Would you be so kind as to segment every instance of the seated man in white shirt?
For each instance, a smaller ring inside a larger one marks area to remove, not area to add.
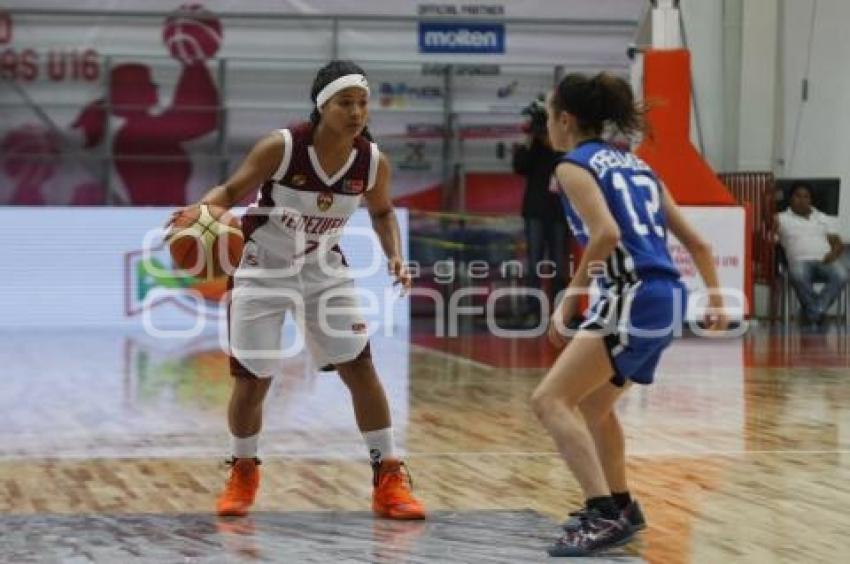
[[[811,203],[811,188],[807,183],[799,182],[791,187],[789,208],[777,216],[780,240],[788,260],[790,282],[794,287],[803,309],[806,322],[822,324],[827,311],[848,281],[848,272],[840,257],[843,251],[843,247],[832,218],[813,207]],[[814,282],[823,282],[824,286],[819,293],[814,291]]]

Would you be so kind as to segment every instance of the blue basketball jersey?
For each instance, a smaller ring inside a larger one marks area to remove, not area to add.
[[[612,215],[619,226],[621,239],[616,248],[606,262],[608,283],[633,282],[646,277],[658,276],[678,278],[680,274],[674,264],[667,248],[667,225],[661,204],[662,188],[658,179],[649,166],[632,153],[620,151],[612,145],[600,140],[590,140],[581,143],[563,157],[562,161],[573,163],[587,170],[596,180]],[[581,218],[576,212],[562,191],[561,198],[568,222],[572,231],[581,245],[586,246],[588,239],[588,232]]]

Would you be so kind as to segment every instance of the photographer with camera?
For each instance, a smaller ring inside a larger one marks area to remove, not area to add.
[[[560,154],[552,148],[548,136],[546,124],[547,118],[545,100],[542,95],[521,111],[528,119],[527,127],[528,137],[526,143],[514,145],[512,165],[514,172],[525,177],[526,185],[522,206],[528,255],[527,282],[529,287],[540,289],[542,285],[540,274],[551,271],[540,266],[546,256],[554,267],[554,276],[551,280],[551,299],[566,287],[566,274],[564,260],[568,235],[568,228],[556,184],[552,183],[553,171]],[[539,304],[530,299],[529,308],[531,314],[539,315]]]

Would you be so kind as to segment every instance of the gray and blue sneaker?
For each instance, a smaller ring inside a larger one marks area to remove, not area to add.
[[[624,545],[630,541],[636,532],[625,518],[621,516],[616,519],[606,519],[596,511],[591,510],[585,512],[578,527],[574,529],[565,530],[563,536],[547,548],[548,554],[553,557],[576,557],[591,556],[599,552]]]
[[[637,500],[633,500],[625,508],[621,510],[621,515],[629,524],[635,532],[640,531],[646,528],[646,521],[639,504]],[[586,507],[569,513],[568,519],[562,523],[562,527],[565,531],[576,530],[581,526],[582,519],[586,517],[588,511]]]

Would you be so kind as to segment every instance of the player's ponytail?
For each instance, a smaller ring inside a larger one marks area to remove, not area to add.
[[[317,97],[324,87],[340,77],[352,74],[357,74],[366,75],[365,71],[358,65],[352,61],[344,60],[332,60],[318,71],[311,88],[310,97],[314,105],[313,109],[310,115],[310,121],[314,127],[320,122],[321,116],[317,104]],[[367,126],[360,134],[370,141],[374,141]]]
[[[622,78],[604,72],[591,77],[583,74],[575,73],[565,76],[554,91],[553,104],[556,110],[565,111],[576,117],[579,129],[589,135],[600,136],[608,123],[612,124],[620,132],[627,136],[642,132],[644,128],[644,110],[635,103],[633,92],[629,84]]]

